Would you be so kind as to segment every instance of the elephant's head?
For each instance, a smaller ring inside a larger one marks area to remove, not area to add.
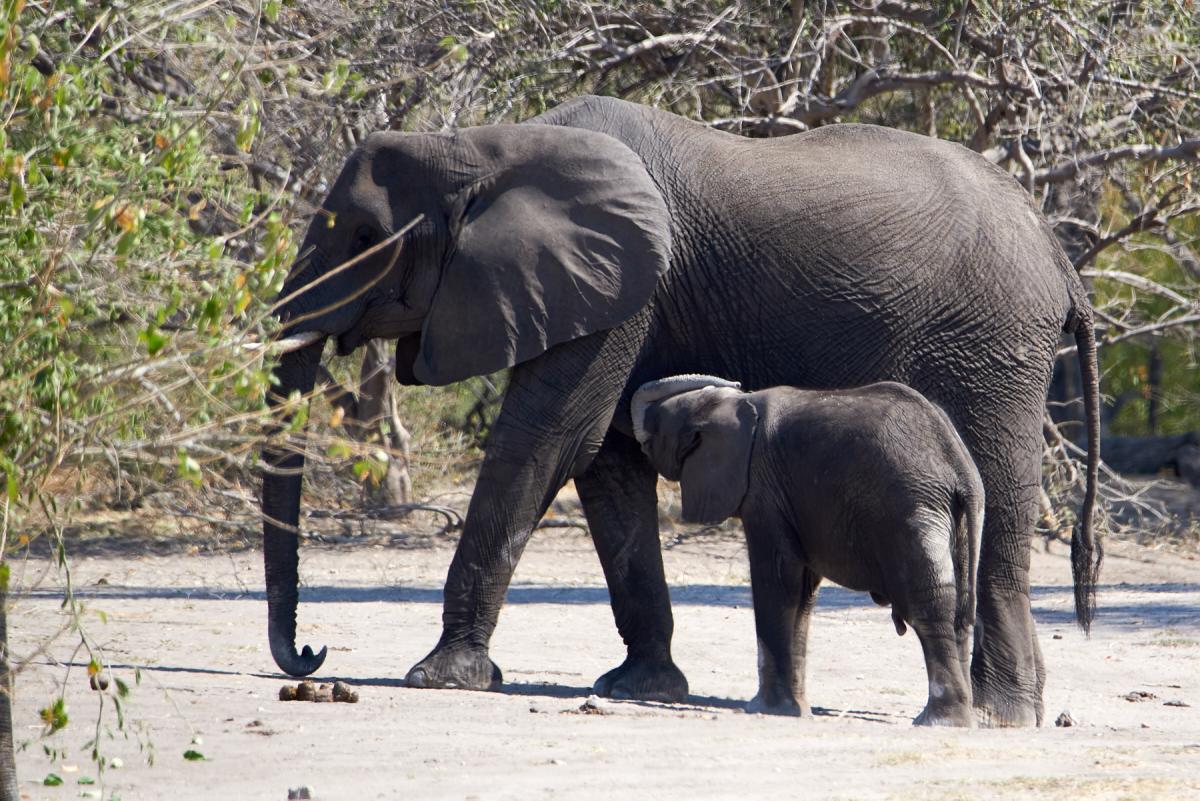
[[[638,156],[617,140],[591,131],[543,125],[498,125],[438,134],[375,133],[347,161],[305,237],[300,257],[282,291],[279,313],[286,335],[317,333],[319,341],[281,357],[271,402],[312,389],[325,338],[334,337],[342,354],[373,338],[397,338],[397,377],[404,383],[446,384],[471,376],[484,375],[532,358],[557,344],[620,324],[646,306],[669,262],[671,246],[668,210]],[[271,650],[278,665],[292,675],[305,675],[320,666],[323,655],[298,654],[294,647],[301,457],[268,451],[263,493],[265,552]]]
[[[668,378],[645,384],[633,395],[631,413],[636,437],[657,471],[667,478],[679,481],[682,495],[682,518],[688,522],[714,524],[738,513],[748,487],[750,460],[757,428],[758,415],[755,405],[739,389],[739,384],[711,376],[687,375]]]

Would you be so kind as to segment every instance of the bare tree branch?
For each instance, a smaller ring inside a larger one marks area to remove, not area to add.
[[[1034,177],[1035,184],[1039,186],[1049,183],[1056,183],[1072,179],[1084,169],[1096,166],[1106,166],[1121,160],[1150,161],[1183,160],[1196,161],[1200,156],[1200,139],[1189,139],[1174,146],[1168,147],[1144,144],[1123,146],[1074,157],[1070,161],[1038,171]]]

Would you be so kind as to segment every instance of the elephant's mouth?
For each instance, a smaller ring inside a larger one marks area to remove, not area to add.
[[[421,386],[425,383],[415,376],[414,365],[420,350],[421,337],[419,332],[399,337],[396,342],[395,361],[395,377],[400,384],[407,386]],[[370,337],[363,337],[360,331],[352,331],[337,337],[337,350],[339,355],[346,355],[350,353]]]
[[[341,335],[336,338],[336,350],[338,356],[345,356],[351,353],[361,345],[366,339],[356,329],[347,332]]]
[[[397,302],[368,306],[357,323],[348,330],[338,335],[336,339],[338,355],[345,356],[366,342],[372,339],[388,339],[393,340],[407,337],[420,332],[426,312],[414,310]]]

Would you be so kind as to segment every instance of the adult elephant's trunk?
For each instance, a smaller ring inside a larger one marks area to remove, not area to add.
[[[263,451],[264,472],[262,498],[265,573],[269,624],[269,642],[272,655],[279,668],[293,676],[304,676],[316,671],[324,661],[327,652],[324,648],[316,655],[307,644],[299,654],[295,648],[296,615],[298,600],[298,580],[299,510],[304,460],[302,453],[269,447]],[[274,373],[279,383],[269,394],[269,403],[274,406],[287,399],[294,390],[306,395],[312,391],[325,339],[323,337],[311,345],[283,355]]]

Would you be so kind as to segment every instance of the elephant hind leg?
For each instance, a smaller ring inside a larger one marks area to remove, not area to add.
[[[1038,489],[1042,483],[1041,458],[1044,445],[1042,426],[1050,367],[1058,333],[1051,325],[1048,336],[1031,351],[1028,346],[1001,362],[980,363],[971,387],[947,388],[941,369],[915,378],[912,385],[947,411],[978,469],[985,491],[985,510],[976,584],[976,608],[971,669],[973,701],[980,724],[991,727],[1012,727],[1041,725],[1045,676],[1030,603],[1030,548],[1039,506]]]
[[[806,663],[807,641],[811,619],[822,577],[805,566],[795,591],[798,599],[793,630],[792,648],[793,660],[793,691],[803,714],[809,711],[806,693]]]
[[[968,672],[962,661],[958,642],[953,627],[954,587],[943,588],[941,601],[935,605],[940,614],[919,614],[911,622],[921,644],[927,671],[929,694],[925,708],[914,720],[914,725],[972,727],[975,723]]]
[[[1003,451],[981,451],[975,457],[985,484],[986,506],[977,582],[977,606],[971,669],[974,701],[982,724],[992,727],[1040,726],[1043,715],[1042,693],[1046,676],[1031,610],[1029,577],[1030,547],[1038,506],[1037,492],[1041,479],[1040,417],[1030,420],[1028,441],[1008,444]]]
[[[914,720],[914,725],[930,725],[970,727],[975,723],[968,663],[966,659],[967,640],[964,632],[957,626],[958,596],[951,546],[951,529],[955,524],[945,512],[924,511],[915,515],[911,523],[911,541],[915,546],[910,553],[907,575],[911,584],[902,595],[903,601],[894,606],[894,613],[911,625],[921,643],[928,679],[928,699],[925,708]]]
[[[590,467],[574,480],[606,579],[617,626],[628,650],[623,664],[599,677],[593,691],[604,696],[668,702],[685,701],[689,690],[686,678],[672,660],[670,648],[673,631],[673,620],[663,566],[657,519],[657,475],[635,441],[610,429]]]

